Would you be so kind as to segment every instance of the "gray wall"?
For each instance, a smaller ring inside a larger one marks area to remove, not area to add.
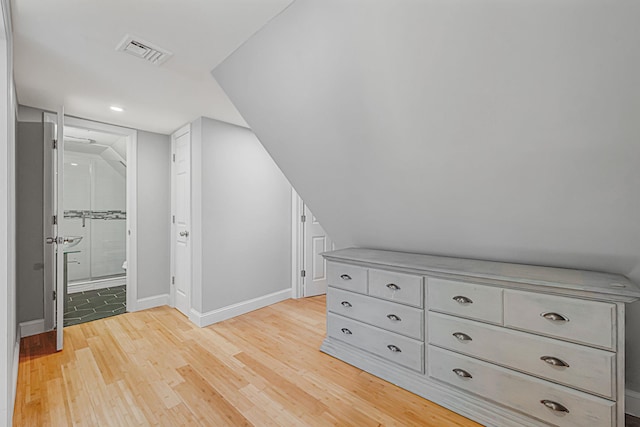
[[[214,76],[337,245],[377,248],[617,272],[640,282],[640,125],[640,32],[637,25],[640,3],[634,0],[524,1],[473,0],[379,1],[297,0],[212,72]],[[628,387],[640,391],[640,302],[628,308]]]
[[[43,318],[44,303],[43,292],[44,254],[43,245],[43,126],[41,122],[17,122],[16,165],[16,232],[18,237],[16,245],[17,277],[18,323]]]
[[[202,310],[205,312],[291,288],[291,186],[253,133],[248,129],[209,119],[202,118],[192,124],[192,138],[201,138],[202,146],[202,302]]]
[[[137,175],[138,185],[137,193],[138,225],[138,299],[170,293],[170,236],[171,222],[170,218],[171,204],[171,143],[170,136],[142,131],[138,131]]]

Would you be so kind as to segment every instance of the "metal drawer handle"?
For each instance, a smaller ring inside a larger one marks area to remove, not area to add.
[[[464,378],[473,378],[471,374],[468,372],[462,369],[457,368],[452,370],[457,376]]]
[[[341,305],[348,308],[352,307],[352,304],[347,301],[343,301],[342,300]]]
[[[452,334],[454,337],[460,341],[472,341],[472,338],[468,335],[461,332],[456,332]]]
[[[569,410],[564,406],[556,402],[549,400],[541,400],[540,403],[541,403],[548,408],[554,411],[560,412],[569,413]]]
[[[389,320],[396,321],[401,321],[401,318],[398,316],[394,314],[389,314],[386,316]]]
[[[345,328],[342,328],[341,331],[346,335],[351,335],[352,333],[349,329]]]
[[[397,291],[401,289],[400,287],[393,283],[390,283],[385,286],[393,291]]]
[[[569,320],[568,318],[560,314],[553,312],[544,312],[546,313],[541,313],[541,316],[548,320],[552,321],[563,322],[568,322]]]
[[[347,281],[345,280],[350,280],[353,278],[347,274],[342,274],[340,277],[341,279]]]
[[[569,364],[568,364],[562,360],[554,357],[548,356],[543,356],[539,358],[545,362],[549,364],[554,366],[565,367],[569,367]]]
[[[401,349],[398,347],[394,345],[388,345],[387,348],[392,352],[397,353],[401,352]]]
[[[452,299],[460,304],[472,304],[473,302],[472,300],[464,296],[456,296]]]

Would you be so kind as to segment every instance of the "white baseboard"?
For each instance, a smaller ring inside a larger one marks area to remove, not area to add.
[[[26,337],[39,334],[45,332],[44,319],[38,319],[30,321],[23,322],[19,324],[20,337]]]
[[[119,286],[126,285],[127,276],[121,276],[119,277],[112,278],[90,281],[86,282],[70,283],[67,286],[67,290],[68,294],[92,290],[102,289]]]
[[[136,311],[148,309],[161,306],[169,305],[170,297],[168,293],[160,295],[144,298],[137,300],[135,310]],[[135,311],[133,310],[127,310],[130,311]]]
[[[291,288],[287,289],[249,300],[204,313],[192,309],[189,317],[192,322],[201,327],[207,326],[268,306],[291,298],[292,294]]]
[[[632,390],[627,389],[625,395],[625,413],[638,417],[640,417],[640,393]]]

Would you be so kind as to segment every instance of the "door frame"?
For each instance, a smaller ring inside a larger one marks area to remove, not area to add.
[[[304,202],[292,186],[291,191],[291,217],[292,221],[291,228],[291,282],[291,294],[293,299],[298,299],[304,297],[304,282],[301,273],[304,262],[303,258],[304,254],[304,225],[301,220],[304,213]]]
[[[127,216],[126,223],[127,234],[126,239],[126,258],[127,262],[126,279],[126,298],[127,312],[137,311],[137,225],[138,221],[137,214],[137,130],[76,117],[65,115],[64,120],[64,125],[111,133],[127,137],[126,148],[127,146],[126,203]],[[55,121],[57,114],[46,112],[44,114]],[[63,149],[63,143],[59,146]]]

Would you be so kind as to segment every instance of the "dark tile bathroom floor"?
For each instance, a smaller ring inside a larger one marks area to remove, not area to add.
[[[65,304],[64,323],[64,327],[108,317],[124,313],[126,310],[126,285],[114,287],[68,294]]]

